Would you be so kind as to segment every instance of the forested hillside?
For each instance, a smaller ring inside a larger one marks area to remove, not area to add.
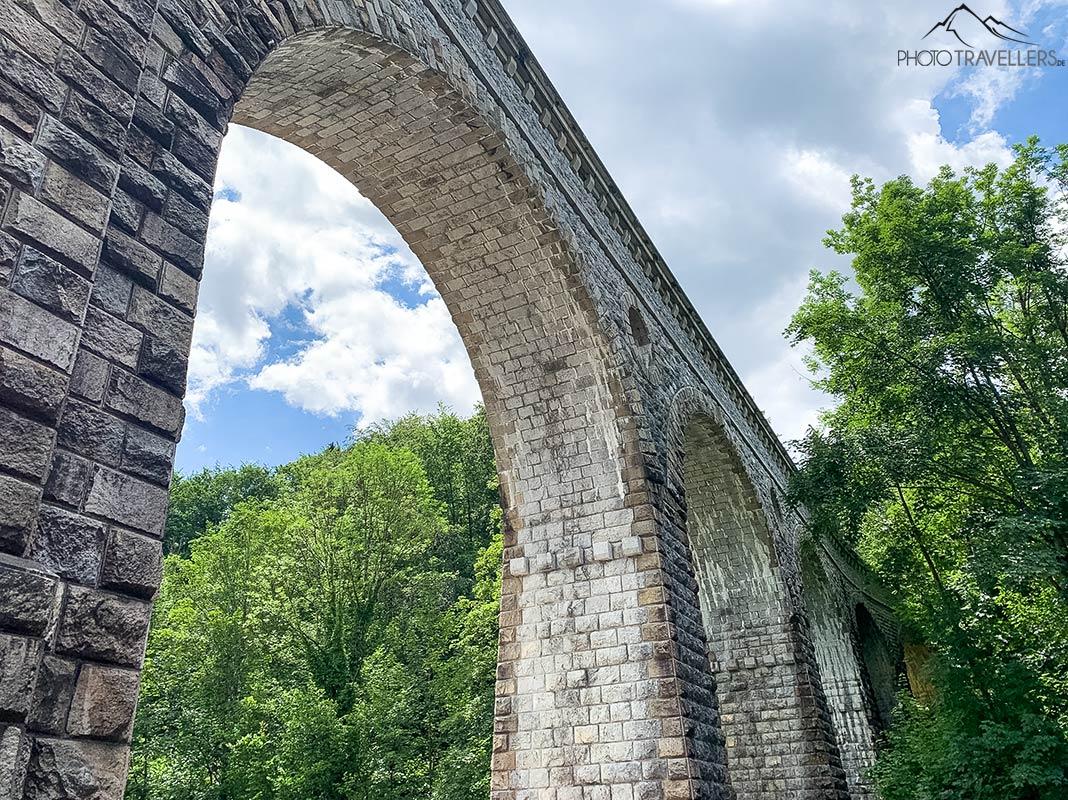
[[[175,477],[165,541],[168,554],[148,647],[127,793],[129,800],[463,800],[487,797],[501,563],[500,515],[493,456],[484,413],[465,420],[443,410],[432,418],[408,417],[362,434],[347,448],[333,447],[272,471],[252,466]]]

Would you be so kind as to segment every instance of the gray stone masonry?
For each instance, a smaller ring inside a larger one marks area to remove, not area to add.
[[[123,792],[140,669],[160,567],[168,482],[183,419],[182,399],[219,147],[231,120],[268,132],[307,149],[352,181],[395,225],[432,276],[468,349],[487,409],[500,473],[506,539],[492,767],[492,800],[844,799],[862,797],[900,647],[889,607],[856,562],[825,544],[812,567],[801,568],[799,515],[781,504],[790,461],[497,0],[0,0],[0,798],[119,800]]]

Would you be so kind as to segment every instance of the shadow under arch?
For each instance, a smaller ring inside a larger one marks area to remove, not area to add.
[[[880,744],[879,736],[889,728],[896,701],[898,677],[903,671],[903,661],[890,645],[872,614],[864,603],[857,603],[854,608],[855,640],[866,690],[870,695],[871,701],[868,705],[872,728],[876,736],[876,747]]]

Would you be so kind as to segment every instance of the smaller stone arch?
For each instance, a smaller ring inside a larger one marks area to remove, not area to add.
[[[870,696],[869,711],[873,730],[878,734],[885,732],[891,723],[896,700],[899,676],[902,670],[902,659],[883,633],[876,619],[865,603],[858,602],[854,609],[856,645],[866,688]]]
[[[734,795],[740,800],[789,797],[804,798],[846,798],[845,781],[809,638],[807,616],[800,601],[797,550],[785,542],[786,523],[775,506],[770,479],[731,432],[731,424],[711,399],[688,387],[677,394],[671,442],[669,490],[677,499],[677,519],[688,553],[707,669],[711,672],[726,756],[726,770]]]

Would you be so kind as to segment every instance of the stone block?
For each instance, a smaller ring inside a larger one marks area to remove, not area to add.
[[[72,366],[76,347],[78,332],[77,327],[9,290],[0,289],[0,341],[66,371]]]
[[[82,276],[32,247],[23,247],[22,255],[10,287],[18,294],[31,300],[55,314],[70,322],[80,322],[89,298],[90,283]]]
[[[127,316],[127,320],[133,325],[161,340],[177,350],[187,350],[192,342],[193,318],[141,287],[137,286],[134,290]]]
[[[509,561],[509,571],[511,575],[516,576],[526,575],[530,573],[530,563],[528,559],[524,557],[520,557],[518,558],[514,558]]]
[[[184,420],[184,411],[180,398],[149,384],[137,377],[119,370],[113,370],[105,401],[107,407],[138,420],[163,433],[176,436]]]
[[[113,530],[108,543],[101,580],[103,586],[125,592],[136,596],[148,598],[152,597],[158,589],[162,578],[162,541],[126,531]]]
[[[135,426],[130,425],[127,433],[122,458],[122,469],[141,476],[155,483],[166,486],[170,481],[175,451],[174,441]]]
[[[121,460],[125,430],[125,424],[115,416],[101,409],[72,399],[66,404],[58,429],[58,444],[65,449],[111,466],[118,466]]]
[[[85,664],[79,674],[67,724],[67,730],[71,735],[110,740],[129,741],[138,696],[139,676],[136,672],[90,664]]]
[[[36,732],[61,735],[65,733],[66,722],[74,692],[77,663],[69,660],[46,656],[42,661],[38,670],[27,722],[29,728]]]
[[[140,242],[111,228],[104,239],[103,257],[109,264],[131,276],[136,282],[155,289],[163,259]]]
[[[134,100],[132,96],[106,77],[75,50],[67,48],[62,53],[57,66],[57,74],[87,96],[95,99],[121,123],[128,124],[133,114]],[[103,28],[121,47],[122,43],[117,35],[122,26]],[[139,40],[137,50],[143,53],[144,45],[143,40]],[[79,11],[84,12],[89,6],[84,1],[79,7]],[[132,58],[139,59],[141,55],[135,55],[133,51],[127,51]],[[104,6],[102,0],[99,5]]]
[[[65,124],[84,135],[98,147],[113,158],[121,156],[123,143],[125,138],[125,124],[120,122],[108,112],[79,93],[75,91],[66,105],[62,119]]]
[[[176,266],[165,262],[163,268],[159,289],[160,296],[169,301],[190,314],[195,313],[199,288],[199,284],[197,280]]]
[[[107,468],[99,468],[96,473],[85,506],[86,512],[100,516],[126,526],[158,536],[162,534],[167,509],[168,495],[164,489]]]
[[[103,231],[108,218],[109,204],[106,196],[53,161],[46,167],[39,197],[63,209],[82,224],[98,234]]]
[[[13,271],[22,245],[15,239],[6,233],[0,232],[0,283],[4,282],[10,275]]]
[[[139,667],[143,659],[144,646],[151,615],[151,606],[147,603],[94,589],[72,586],[67,590],[67,599],[57,632],[56,649],[59,654],[69,654],[129,667]]]
[[[45,156],[31,145],[5,129],[0,128],[0,177],[26,189],[33,190],[44,175],[46,161]]]
[[[127,158],[123,163],[119,178],[119,187],[146,206],[156,211],[160,211],[163,207],[167,192],[167,187],[161,180],[150,173],[144,167]]]
[[[166,185],[180,192],[198,207],[206,211],[210,208],[212,193],[210,184],[190,170],[167,151],[162,151],[155,154],[150,169],[151,173],[160,179]],[[197,277],[200,272],[193,272]]]
[[[638,537],[624,537],[621,542],[621,550],[624,556],[631,557],[642,555],[642,540]]]
[[[104,526],[98,521],[53,506],[41,505],[37,533],[32,542],[30,556],[35,561],[66,579],[84,584],[95,584],[98,576],[103,555],[105,536]]]
[[[0,73],[6,82],[16,87],[19,91],[40,104],[49,112],[58,113],[62,107],[67,87],[51,70],[42,69],[40,63],[23,53],[8,40],[0,38]]]
[[[125,317],[128,310],[133,288],[133,282],[126,276],[102,263],[98,268],[96,273],[92,291],[92,304],[121,319]]]
[[[0,401],[10,408],[23,411],[47,421],[55,421],[67,390],[69,379],[66,374],[48,368],[0,345]]]
[[[119,364],[132,368],[136,366],[140,352],[143,334],[121,320],[91,305],[86,314],[81,344],[102,356]]]
[[[176,347],[153,336],[145,335],[138,367],[138,373],[164,386],[178,396],[185,394],[188,361],[187,357],[188,349],[184,347]]]
[[[4,634],[0,634],[0,717],[22,721],[28,710],[37,667],[43,651],[43,645],[40,640]]]
[[[7,798],[15,798],[19,796],[23,787],[26,765],[29,755],[29,749],[26,737],[18,727],[0,725],[0,797]]]
[[[0,562],[0,629],[35,636],[43,635],[50,621],[56,599],[57,580],[29,563],[14,558],[10,563]]]
[[[26,780],[26,797],[36,800],[122,800],[129,753],[127,745],[80,740],[67,740],[36,737],[31,751]]]
[[[602,541],[593,543],[592,552],[593,560],[602,562],[612,560],[613,556],[613,545],[609,542]]]
[[[40,487],[0,474],[0,552],[22,555],[33,529],[41,494]]]
[[[41,125],[37,140],[37,146],[76,176],[109,196],[118,174],[118,165],[110,158],[80,135],[52,117],[46,117]]]
[[[32,197],[17,191],[8,210],[5,222],[7,229],[27,237],[45,249],[86,274],[90,274],[95,267],[100,253],[101,242],[98,238]]]
[[[92,483],[95,468],[92,462],[73,454],[57,451],[54,456],[44,491],[45,499],[58,501],[74,507],[80,507],[85,498]]]
[[[55,432],[50,428],[18,415],[0,407],[0,441],[5,445],[0,451],[0,467],[33,479],[39,479],[43,477],[48,466],[55,438]]]
[[[197,242],[157,215],[148,213],[143,223],[141,237],[142,241],[191,274],[198,277],[201,272],[203,264],[203,241]]]
[[[95,402],[99,402],[103,399],[106,388],[109,372],[109,364],[103,359],[85,349],[81,349],[77,356],[71,378],[71,394]]]

